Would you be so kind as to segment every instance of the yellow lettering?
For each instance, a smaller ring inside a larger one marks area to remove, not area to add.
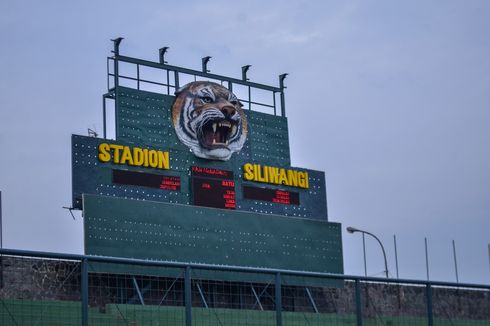
[[[149,165],[154,168],[158,166],[158,161],[157,152],[155,150],[151,150],[148,152],[149,160]]]
[[[110,148],[109,144],[105,143],[101,143],[98,147],[99,151],[98,157],[100,161],[105,162],[109,162],[111,157],[110,153],[108,152],[110,149]]]
[[[120,145],[112,144],[110,144],[110,148],[113,149],[114,153],[113,154],[113,159],[114,163],[118,163],[119,165],[120,159],[120,150],[122,150],[124,146]]]
[[[168,169],[170,168],[169,157],[169,152],[166,152],[158,151],[158,168],[163,169]]]
[[[302,188],[308,188],[308,176],[307,172],[298,172],[298,180],[299,178],[298,186]]]
[[[279,169],[275,167],[273,167],[267,166],[266,169],[267,167],[269,178],[269,183],[276,184],[278,183],[278,176],[279,178],[278,171]]]
[[[134,148],[133,149],[133,163],[135,166],[139,166],[143,165],[144,160],[143,151],[141,148],[136,147]]]
[[[285,170],[286,169],[281,168],[279,174],[279,180],[278,184],[283,184],[288,185],[287,180],[288,182],[287,177]]]
[[[133,160],[130,149],[128,146],[124,146],[123,151],[121,157],[120,164],[124,164],[127,162],[128,165],[133,165]]]
[[[260,167],[260,165],[256,164],[254,164],[254,181],[261,181],[258,178]]]
[[[269,166],[266,165],[262,166],[259,164],[244,163],[243,168],[243,176],[244,180],[251,181],[283,185],[304,188],[309,188],[308,172]]]
[[[144,160],[143,165],[143,166],[147,167],[149,166],[148,161],[148,149],[143,149]]]
[[[246,163],[243,168],[244,170],[244,175],[243,175],[245,180],[253,180],[254,176],[253,169],[254,168],[252,164],[248,163]]]
[[[295,170],[287,170],[288,182],[289,185],[292,186],[297,187],[298,185],[298,177],[301,172],[299,172]]]

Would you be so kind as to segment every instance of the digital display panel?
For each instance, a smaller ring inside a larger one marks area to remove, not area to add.
[[[255,187],[251,186],[243,186],[243,195],[245,199],[258,200],[290,205],[291,204],[296,205],[300,205],[299,197],[299,193],[276,189],[264,188]]]
[[[236,209],[235,183],[233,179],[233,172],[229,171],[210,168],[206,168],[193,166],[191,169],[192,175],[193,205],[211,207],[215,208]]]
[[[176,191],[180,191],[181,187],[181,182],[180,177],[163,175],[140,172],[131,171],[123,170],[119,170],[113,169],[113,183],[128,185],[140,186]]]

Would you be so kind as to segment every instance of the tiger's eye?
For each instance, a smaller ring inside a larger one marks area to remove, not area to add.
[[[202,100],[204,103],[211,103],[213,101],[211,97],[205,96],[207,97],[203,97]]]

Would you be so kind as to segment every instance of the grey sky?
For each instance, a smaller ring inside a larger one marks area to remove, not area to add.
[[[368,230],[378,235],[387,247],[390,271],[394,276],[393,233],[398,239],[400,277],[425,279],[424,237],[429,237],[430,270],[432,280],[454,280],[451,240],[456,239],[460,281],[490,283],[488,248],[490,240],[490,2],[484,1],[251,1],[241,3],[228,1],[193,1],[182,3],[159,1],[134,2],[130,1],[5,1],[0,2],[0,189],[3,193],[4,247],[69,252],[83,252],[81,214],[75,221],[60,207],[71,203],[70,134],[86,134],[87,128],[102,130],[101,95],[106,91],[105,60],[111,49],[110,37],[124,36],[121,53],[157,61],[158,47],[171,46],[166,59],[172,64],[200,69],[200,57],[213,55],[209,66],[212,72],[239,77],[241,65],[252,64],[249,76],[253,81],[277,85],[277,75],[288,71],[286,98],[293,165],[326,171],[329,219]],[[361,236],[343,233],[345,270],[349,274],[363,274]],[[367,238],[368,275],[382,275],[381,253],[372,240]]]

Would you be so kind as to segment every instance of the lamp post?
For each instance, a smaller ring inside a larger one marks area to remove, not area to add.
[[[350,226],[346,228],[347,232],[352,234],[353,233],[358,232],[369,235],[376,239],[380,245],[381,247],[384,259],[385,267],[385,274],[388,279],[389,275],[388,277],[388,271],[387,260],[385,250],[383,245],[379,238],[373,234],[369,232],[352,227],[350,227]]]

